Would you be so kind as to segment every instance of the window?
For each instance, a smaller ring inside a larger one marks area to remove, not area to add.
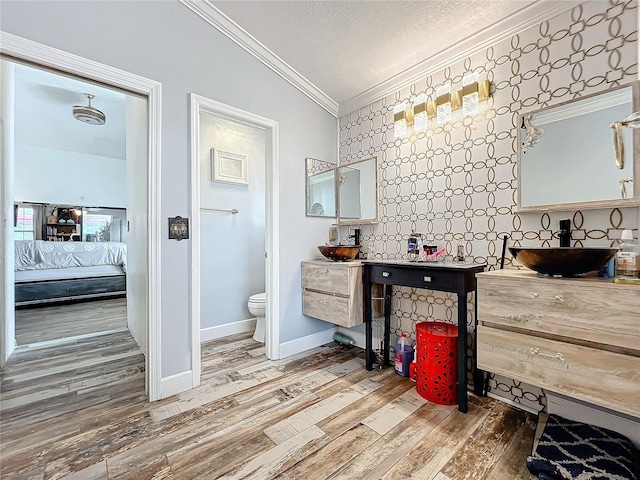
[[[18,205],[16,207],[16,219],[14,231],[14,240],[32,240],[35,238],[34,221],[34,211],[33,207]]]
[[[85,213],[83,217],[83,240],[88,241],[100,242],[105,241],[110,241],[110,231],[113,219],[112,215],[101,214]]]

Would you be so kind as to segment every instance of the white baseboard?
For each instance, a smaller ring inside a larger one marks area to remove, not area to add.
[[[285,358],[305,351],[333,341],[333,335],[338,329],[334,327],[327,330],[286,342],[280,344],[280,358]]]
[[[193,388],[193,373],[191,369],[187,371],[172,375],[161,379],[160,398],[166,398]]]
[[[200,330],[200,339],[201,343],[215,339],[232,335],[251,331],[255,330],[256,322],[256,318],[250,318],[252,319],[243,320],[222,325],[205,328]]]
[[[487,392],[487,396],[512,406],[515,408],[537,415],[538,415],[540,410],[535,409],[530,406],[521,404],[499,395],[491,392]]]
[[[637,418],[597,406],[563,396],[556,393],[544,391],[547,398],[547,410],[549,414],[555,414],[567,419],[593,425],[615,431],[627,437],[634,443],[636,447],[640,448],[640,418]]]
[[[364,349],[366,348],[366,342],[365,333],[352,330],[347,328],[337,327],[337,331],[338,331],[350,337],[354,340],[354,346]],[[375,347],[375,338],[374,340],[374,349]]]

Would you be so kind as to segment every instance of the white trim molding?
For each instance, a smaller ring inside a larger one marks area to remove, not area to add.
[[[326,94],[303,76],[222,12],[207,0],[180,0],[184,5],[261,62],[331,114],[336,117],[338,116],[338,104]]]
[[[161,296],[160,245],[161,233],[160,210],[161,164],[161,102],[162,96],[161,83],[121,70],[5,32],[0,32],[0,52],[7,57],[29,62],[61,72],[68,73],[78,77],[93,80],[131,92],[143,95],[148,98],[148,164],[147,168],[148,194],[147,205],[148,227],[148,294],[147,298],[148,352],[146,356],[146,383],[149,401],[161,399]]]
[[[375,102],[444,68],[515,34],[554,16],[575,6],[575,2],[570,0],[560,3],[539,0],[500,20],[479,32],[471,35],[430,57],[371,88],[339,104],[303,76],[207,0],[179,0],[188,8],[303,93],[331,114],[337,117],[350,113]]]
[[[200,338],[201,343],[228,336],[249,332],[254,330],[256,325],[256,317],[248,319],[211,327],[201,329]]]
[[[267,358],[274,360],[279,359],[280,312],[279,305],[280,292],[279,273],[279,228],[279,130],[278,123],[267,118],[191,93],[190,98],[191,145],[190,160],[191,216],[192,220],[191,259],[191,300],[192,358],[194,386],[200,384],[201,356],[201,278],[200,259],[201,255],[200,192],[199,133],[200,128],[199,115],[201,111],[266,130],[265,147],[265,197],[266,205],[265,214],[266,294],[267,302],[266,317],[265,350]]]
[[[181,372],[161,379],[160,393],[162,398],[166,398],[178,394],[187,390],[191,389],[192,377],[192,370]]]
[[[280,344],[280,358],[285,358],[311,349],[328,343],[333,342],[333,335],[338,329],[335,327],[329,329],[299,338]]]

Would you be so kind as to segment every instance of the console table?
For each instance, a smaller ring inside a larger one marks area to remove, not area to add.
[[[372,317],[372,285],[377,284],[385,284],[384,295],[385,302],[384,313],[385,320],[383,344],[383,365],[389,364],[390,318],[390,305],[391,289],[393,285],[456,293],[458,300],[458,410],[464,413],[468,411],[467,385],[467,293],[476,291],[476,273],[484,271],[486,264],[480,264],[448,262],[448,263],[373,260],[364,262],[364,311],[366,327],[365,332],[366,350],[365,354],[367,370],[372,370],[375,357],[373,346]],[[474,381],[474,394],[483,395],[483,374],[474,363],[473,375]],[[477,323],[477,299],[476,297],[474,318]]]

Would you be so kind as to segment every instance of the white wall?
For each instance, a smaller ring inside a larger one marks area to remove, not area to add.
[[[14,66],[8,62],[0,61],[0,103],[1,129],[0,133],[2,141],[0,163],[0,193],[2,200],[3,211],[0,212],[0,251],[2,255],[0,262],[0,278],[2,282],[0,300],[0,314],[4,319],[0,334],[0,366],[3,366],[15,347],[15,314],[14,305],[15,301],[14,278],[14,223],[14,212],[13,208],[14,186],[10,180],[14,174],[14,119],[15,99]]]
[[[87,206],[126,207],[126,160],[113,158],[16,143],[15,148],[15,200],[18,201]]]
[[[238,209],[238,214],[201,210],[201,329],[245,320],[252,317],[246,305],[250,295],[265,292],[265,130],[229,121],[206,112],[200,112],[200,188],[201,208]],[[248,186],[212,182],[211,148],[219,150],[248,156]]]
[[[302,316],[301,308],[300,260],[319,257],[316,246],[324,242],[333,219],[305,217],[305,157],[335,159],[337,150],[336,119],[302,93],[179,3],[174,1],[116,2],[66,1],[3,1],[0,28],[4,31],[161,82],[162,86],[161,214],[163,218],[176,215],[189,216],[188,94],[192,92],[279,122],[280,185],[279,198],[284,212],[280,217],[279,233],[281,241],[280,264],[280,319],[281,343],[327,329],[327,323]],[[162,299],[161,311],[162,361],[162,376],[166,377],[191,369],[189,241],[171,241],[167,239],[167,226],[165,220],[161,245]]]

